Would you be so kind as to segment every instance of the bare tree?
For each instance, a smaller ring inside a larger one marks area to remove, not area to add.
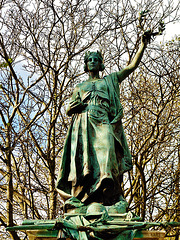
[[[1,4],[0,26],[1,30],[0,41],[0,64],[1,69],[0,82],[0,148],[1,154],[0,159],[2,167],[0,173],[1,209],[0,222],[3,227],[14,225],[24,218],[54,218],[59,214],[61,201],[57,197],[55,190],[56,172],[61,156],[64,138],[70,121],[65,115],[65,108],[75,82],[82,81],[85,76],[82,66],[84,52],[90,48],[95,49],[100,48],[105,54],[106,73],[114,71],[122,67],[131,60],[136,51],[143,30],[138,27],[138,14],[143,8],[150,11],[145,22],[144,29],[152,28],[156,29],[158,20],[176,21],[178,17],[177,12],[179,5],[175,6],[171,0],[165,6],[161,0],[135,3],[131,1],[115,1],[67,0],[57,1],[35,0],[31,1],[17,0],[8,1],[4,0]],[[165,57],[161,59],[166,53],[170,65],[175,64],[177,55],[173,51],[173,43],[171,51],[161,48],[157,49],[156,45],[150,46],[144,66],[129,79],[122,87],[122,97],[126,117],[124,121],[136,167],[132,176],[132,191],[124,187],[132,209],[139,209],[138,213],[143,217],[147,214],[146,206],[155,206],[148,213],[149,218],[155,220],[155,207],[159,211],[156,219],[160,219],[160,212],[164,213],[157,204],[156,196],[160,197],[161,193],[175,184],[168,179],[173,179],[173,175],[179,176],[177,172],[169,172],[169,177],[161,178],[163,171],[171,166],[176,166],[176,159],[177,144],[171,145],[176,135],[178,119],[175,115],[175,110],[177,91],[177,83],[171,84],[177,80],[177,69],[168,73],[160,73],[166,66]],[[168,207],[174,197],[172,187],[168,200],[163,194],[162,200]],[[11,239],[20,239],[19,235],[12,231]],[[174,76],[173,81],[167,82]],[[145,93],[148,88],[149,95]],[[152,56],[157,51],[156,57]],[[156,70],[159,69],[159,77]],[[4,206],[7,200],[7,208]],[[169,162],[170,158],[175,160]],[[151,127],[149,123],[153,123]]]
[[[127,85],[122,88],[123,93],[122,98],[126,105],[125,124],[127,128],[126,130],[128,135],[134,161],[134,168],[131,177],[131,188],[127,189],[126,195],[129,199],[130,208],[134,210],[139,215],[143,218],[152,221],[177,221],[178,217],[179,186],[177,182],[179,171],[179,160],[178,156],[179,146],[179,123],[180,119],[179,110],[179,66],[178,62],[179,56],[179,40],[175,39],[160,46],[154,46],[156,53],[152,55],[148,54],[147,59],[149,61],[142,65],[138,72],[131,76]],[[130,89],[129,94],[127,94],[127,87]]]

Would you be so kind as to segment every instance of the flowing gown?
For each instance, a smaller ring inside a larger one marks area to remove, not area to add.
[[[119,86],[116,73],[115,73],[95,81],[86,81],[77,85],[74,90],[72,98],[67,111],[68,115],[73,115],[71,125],[68,131],[64,147],[57,183],[57,187],[64,192],[74,196],[86,204],[93,202],[99,202],[105,205],[112,205],[119,201],[120,196],[123,194],[121,188],[122,178],[122,174],[132,168],[131,155],[128,148],[121,121],[123,115],[123,111],[119,99]]]

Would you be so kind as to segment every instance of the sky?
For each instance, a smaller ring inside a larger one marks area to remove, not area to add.
[[[174,35],[179,35],[180,37],[180,22],[175,24],[171,23],[167,24],[166,26],[165,33],[164,33],[162,37],[161,35],[161,39],[164,39],[166,41],[171,40]]]

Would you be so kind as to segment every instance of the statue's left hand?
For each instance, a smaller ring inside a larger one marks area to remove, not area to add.
[[[142,36],[142,41],[146,46],[149,42],[150,44],[150,42],[152,39],[154,35],[151,30],[147,30],[149,31],[144,32]]]
[[[150,40],[154,40],[154,38],[158,35],[162,35],[162,34],[165,29],[165,25],[163,21],[160,21],[159,24],[158,31],[155,31],[155,32],[151,29],[150,29],[146,31],[145,30],[142,36],[142,42],[146,44],[146,45],[152,41]]]

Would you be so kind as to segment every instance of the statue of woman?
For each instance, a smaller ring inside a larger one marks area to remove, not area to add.
[[[123,195],[121,186],[123,173],[132,169],[132,160],[123,129],[122,125],[123,109],[120,102],[119,95],[119,84],[135,70],[140,62],[148,40],[143,36],[141,40],[141,44],[134,58],[130,64],[120,71],[113,73],[102,78],[99,77],[99,72],[104,70],[103,57],[99,51],[86,53],[84,60],[85,64],[85,70],[89,75],[88,80],[77,85],[74,90],[69,106],[67,110],[67,114],[72,117],[72,121],[68,131],[64,147],[62,159],[60,166],[57,184],[57,190],[65,201],[73,196],[86,205],[94,202],[98,202],[104,205],[112,205],[121,200]]]

